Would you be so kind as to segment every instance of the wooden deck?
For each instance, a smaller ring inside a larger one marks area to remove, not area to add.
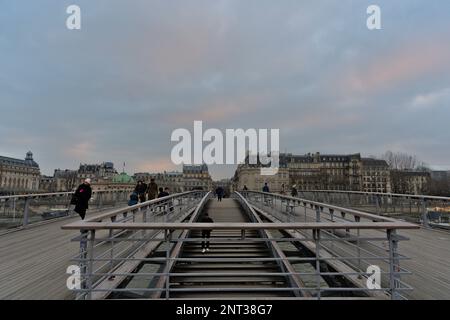
[[[73,299],[73,295],[66,287],[66,269],[71,263],[70,259],[78,253],[78,243],[71,242],[70,239],[77,235],[79,231],[67,230],[61,230],[62,226],[79,220],[78,216],[53,222],[0,236],[0,299]],[[414,291],[407,294],[410,299],[450,299],[450,233],[423,229],[416,230],[401,230],[400,234],[409,237],[411,241],[401,241],[400,246],[400,253],[410,257],[410,261],[402,261],[401,265],[411,271],[412,275],[403,277],[406,283],[414,287]],[[215,217],[220,224],[220,214],[227,214],[222,212]],[[309,212],[310,217],[314,217],[314,212]]]
[[[0,236],[0,300],[7,299],[73,299],[74,295],[66,288],[66,280],[69,275],[65,273],[68,266],[72,264],[69,260],[78,253],[79,244],[69,241],[80,232],[63,230],[60,228],[69,222],[80,220],[79,216],[73,218],[65,219],[39,226],[30,227],[26,229]]]

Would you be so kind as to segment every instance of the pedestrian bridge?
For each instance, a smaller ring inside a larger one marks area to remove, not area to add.
[[[249,191],[233,193],[231,198],[218,202],[209,192],[193,191],[150,201],[130,207],[119,204],[113,208],[97,208],[98,214],[82,222],[75,217],[60,218],[48,223],[29,226],[21,230],[1,235],[2,243],[0,269],[0,299],[26,298],[37,299],[148,299],[213,298],[334,299],[450,299],[450,235],[446,232],[421,227],[417,224],[384,215],[298,197]],[[201,253],[201,231],[211,228],[210,251]],[[69,282],[66,270],[69,265],[77,266],[80,273],[79,282]],[[214,221],[211,225],[197,222],[206,211]],[[380,283],[373,282],[373,270],[380,271]],[[72,291],[65,286],[73,284]]]

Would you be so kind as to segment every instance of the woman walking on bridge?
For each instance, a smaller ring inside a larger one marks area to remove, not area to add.
[[[75,204],[75,208],[74,211],[77,212],[80,216],[82,220],[84,220],[86,213],[87,208],[88,210],[88,203],[92,195],[92,190],[90,185],[91,183],[91,179],[87,178],[84,182],[84,183],[79,186],[75,192],[72,199],[71,204]]]

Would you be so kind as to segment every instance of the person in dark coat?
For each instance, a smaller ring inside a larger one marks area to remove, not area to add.
[[[75,203],[75,207],[74,211],[78,213],[80,216],[82,220],[84,220],[86,213],[87,208],[88,210],[88,203],[92,195],[92,190],[90,184],[91,184],[91,180],[90,179],[86,179],[83,184],[79,185],[74,194],[73,202]]]
[[[291,195],[292,197],[296,197],[298,196],[298,192],[296,186],[297,185],[293,185],[291,191]]]
[[[248,189],[246,185],[244,185],[243,190],[244,191],[248,191]]]
[[[159,189],[158,199],[159,198],[165,197],[170,195],[169,194],[169,193],[165,191],[164,190],[161,186]]]
[[[202,245],[202,253],[204,253],[209,250],[210,245],[209,241],[212,230],[208,229],[204,229],[203,231],[202,229],[202,240],[203,238]],[[202,223],[214,223],[213,219],[209,217],[208,213],[205,213],[202,219],[201,220]]]
[[[215,190],[217,191],[215,191],[219,202],[221,202],[224,194],[224,189],[220,186]]]
[[[155,179],[152,178],[148,186],[147,190],[148,196],[148,200],[152,200],[157,198],[158,196],[158,187],[156,183],[155,184]]]
[[[270,192],[269,189],[267,182],[266,182],[262,190],[264,192],[270,193],[268,192]]]
[[[141,202],[145,202],[146,200],[147,185],[142,181],[138,181],[138,182],[135,188],[135,192],[137,193],[139,197],[139,201]]]

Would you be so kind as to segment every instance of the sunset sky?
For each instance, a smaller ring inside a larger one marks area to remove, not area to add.
[[[318,151],[322,153],[361,153],[365,155],[380,155],[388,150],[410,153],[437,169],[450,169],[450,2],[446,0],[342,0],[213,0],[70,0],[0,0],[0,155],[22,158],[31,149],[44,174],[52,174],[54,168],[75,169],[81,163],[114,162],[119,170],[125,161],[128,173],[177,169],[170,160],[172,130],[179,128],[192,129],[194,120],[202,120],[207,128],[279,128],[281,150],[301,154]],[[382,8],[382,30],[371,31],[366,28],[366,7],[375,3]],[[71,31],[66,28],[66,8],[71,4],[80,5],[82,12],[82,30]],[[234,167],[212,167],[213,178],[231,177]]]

